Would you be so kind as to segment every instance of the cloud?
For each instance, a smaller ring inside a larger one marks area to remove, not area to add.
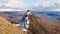
[[[31,10],[59,10],[60,9],[60,0],[33,0],[34,2],[32,2],[32,3],[31,2],[25,2],[24,0],[0,0],[0,9],[4,9],[5,10],[7,7],[8,9],[13,9],[13,10],[27,10],[27,9],[31,9]],[[27,0],[26,1],[27,1]],[[34,3],[35,2],[35,3]],[[30,3],[31,3],[31,4]]]
[[[11,0],[4,6],[10,7],[14,7],[21,8],[25,8],[26,6],[26,5],[23,1],[17,0],[19,1],[15,0]]]
[[[1,8],[7,8],[8,7],[8,10],[9,8],[13,9],[16,8],[16,9],[19,8],[19,9],[24,9],[24,10],[30,9],[34,7],[34,5],[30,5],[30,4],[24,2],[24,0],[8,0],[8,1],[7,0],[3,0],[4,2],[1,3],[4,3],[3,5],[0,4],[1,5],[0,10]],[[1,1],[0,2],[1,2]],[[7,2],[6,2],[7,1]]]
[[[3,9],[0,9],[0,11],[21,11],[23,10],[18,10],[7,8]]]
[[[60,0],[36,0],[37,2],[41,2],[40,3],[39,7],[43,10],[47,10],[54,11],[59,11],[60,9]]]
[[[7,1],[9,0],[0,0],[0,7],[4,6],[7,2],[8,3]]]
[[[55,1],[49,0],[38,0],[39,3],[40,1],[40,6],[44,7],[42,8],[53,6],[55,3]]]
[[[19,8],[23,9],[24,7],[24,9],[29,8],[27,4],[22,1],[24,0],[0,0],[0,10],[2,6],[2,9],[4,6],[4,8],[8,7],[13,8]]]

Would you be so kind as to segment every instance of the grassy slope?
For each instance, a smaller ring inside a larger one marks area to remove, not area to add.
[[[20,29],[14,26],[8,21],[4,18],[0,16],[0,34],[24,34],[24,32]]]

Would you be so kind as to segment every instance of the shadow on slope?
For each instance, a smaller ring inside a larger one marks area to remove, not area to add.
[[[57,21],[53,21],[49,19],[45,16],[44,15],[40,15],[40,17],[38,19],[36,16],[32,15],[30,15],[29,18],[30,21],[28,30],[32,32],[34,34],[60,34],[60,23]]]

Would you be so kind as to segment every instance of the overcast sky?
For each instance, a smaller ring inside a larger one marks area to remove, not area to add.
[[[26,10],[30,9],[31,10],[41,11],[45,10],[43,11],[60,11],[60,0],[0,0],[0,11],[4,11],[9,10],[7,11],[11,10],[9,11],[14,10],[16,11],[17,9],[18,11],[22,10]]]

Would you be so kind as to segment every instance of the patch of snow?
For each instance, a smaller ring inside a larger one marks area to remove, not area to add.
[[[29,12],[26,14],[29,15],[31,13]]]
[[[26,20],[28,20],[28,17],[26,17]]]
[[[12,24],[15,26],[20,26],[20,24]]]
[[[23,28],[22,31],[26,31],[28,30]]]
[[[26,28],[29,28],[29,25],[26,25]]]
[[[29,24],[29,20],[27,20],[27,24]]]

